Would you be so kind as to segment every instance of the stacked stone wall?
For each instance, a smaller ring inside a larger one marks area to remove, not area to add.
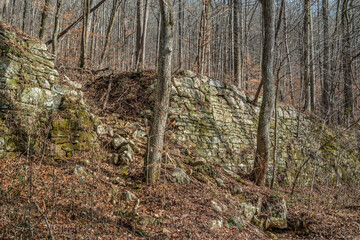
[[[66,78],[62,80],[54,66],[54,55],[48,52],[46,45],[14,28],[1,22],[0,27],[0,128],[0,158],[17,156],[23,154],[28,146],[28,138],[33,139],[29,142],[32,148],[40,148],[40,143],[50,138],[52,143],[51,149],[55,151],[53,154],[58,157],[70,156],[76,151],[82,149],[89,149],[96,139],[91,118],[82,101],[82,93],[78,85]]]
[[[220,81],[203,76],[199,76],[186,70],[180,77],[173,78],[170,119],[175,120],[177,140],[185,146],[196,152],[202,158],[209,161],[214,161],[222,165],[244,173],[249,173],[252,168],[256,146],[256,138],[258,118],[260,107],[249,105],[246,94],[234,86],[224,84]],[[318,120],[310,118],[287,106],[279,106],[277,110],[277,141],[276,156],[277,174],[285,173],[287,182],[292,182],[297,171],[307,158],[316,155],[319,160],[317,165],[324,165],[326,161],[333,161],[335,157],[330,154],[322,145],[332,145],[335,139],[333,134]],[[310,169],[314,167],[314,164],[305,164],[302,176],[305,181],[309,180]],[[274,139],[275,119],[271,123],[271,130],[272,148],[274,145]],[[348,158],[355,158],[357,153],[351,153]],[[269,170],[271,170],[273,160],[271,160]]]

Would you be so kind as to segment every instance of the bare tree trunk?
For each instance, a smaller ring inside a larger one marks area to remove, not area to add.
[[[294,92],[293,85],[293,78],[292,67],[291,62],[289,49],[288,42],[287,23],[286,5],[285,0],[284,1],[284,38],[286,54],[287,61],[288,65],[289,77],[290,77],[289,82],[289,89],[292,102],[293,106],[295,106]]]
[[[270,123],[274,107],[274,98],[275,94],[274,87],[273,65],[275,32],[275,0],[261,0],[262,8],[262,14],[264,21],[264,35],[262,69],[262,76],[264,84],[263,99],[260,110],[257,137],[257,146],[253,172],[253,180],[258,186],[262,186],[265,184],[267,167],[270,157],[270,139],[269,135],[270,127]]]
[[[225,25],[224,40],[224,52],[223,56],[224,56],[222,60],[223,71],[223,75],[226,75],[228,72],[228,63],[229,65],[228,58],[228,50],[229,46],[228,42],[228,31],[230,24],[230,18],[231,14],[227,14],[230,15],[226,17]],[[231,0],[229,0],[229,5],[231,10]]]
[[[315,99],[316,91],[316,87],[315,70],[315,66],[314,62],[315,56],[314,46],[313,33],[313,19],[311,11],[310,12],[310,30],[309,35],[310,33],[309,40],[309,49],[310,53],[309,70],[310,92],[310,100],[312,113],[316,111],[316,97]]]
[[[339,118],[340,114],[339,107],[335,112],[335,103],[340,101],[335,97],[336,90],[339,86],[341,84],[339,84],[335,81],[337,70],[338,68],[341,68],[341,66],[339,67],[339,64],[340,60],[337,56],[337,46],[340,46],[339,29],[339,25],[340,26],[339,22],[341,22],[341,3],[340,5],[341,0],[337,0],[336,5],[336,9],[335,26],[334,31],[332,35],[336,36],[335,40],[331,42],[330,58],[331,64],[330,65],[331,70],[330,70],[332,82],[330,82],[330,90],[329,94],[330,104],[330,116],[333,123],[335,119],[337,124],[339,124]],[[338,117],[334,116],[337,112],[338,113]],[[341,58],[341,54],[339,54],[340,56]]]
[[[136,46],[135,53],[135,68],[138,69],[139,67],[141,55],[141,45],[143,29],[143,21],[142,23],[143,17],[143,0],[137,0],[137,5],[136,24],[136,43],[135,48]]]
[[[344,0],[342,7],[342,19],[341,21],[343,34],[342,37],[342,67],[344,82],[344,113],[347,125],[349,121],[353,116],[354,99],[353,94],[353,85],[351,69],[351,52],[350,29],[350,21],[348,12],[349,10],[348,6],[349,4],[349,0]]]
[[[330,38],[329,29],[329,1],[327,0],[322,0],[322,4],[323,26],[323,57],[324,55],[323,62],[323,71],[322,104],[322,110],[325,115],[329,111],[330,105],[330,80],[331,76],[330,63],[330,55],[329,42]],[[329,121],[331,121],[330,118]]]
[[[165,131],[168,113],[168,108],[171,89],[172,85],[171,81],[172,75],[171,62],[172,58],[173,40],[174,24],[172,0],[159,0],[161,16],[161,26],[159,55],[158,72],[158,79],[156,89],[156,101],[154,109],[153,116],[150,128],[150,133],[148,139],[148,143],[147,156],[145,157],[144,170],[146,181],[151,183],[156,181],[159,177],[162,152],[163,152],[164,138]]]
[[[183,14],[183,10],[182,6],[183,2],[182,0],[178,0],[178,65],[179,69],[182,69],[182,34],[182,28]]]
[[[304,105],[305,110],[311,111],[311,102],[310,81],[310,0],[305,0],[304,3],[304,8],[303,37],[303,54],[302,58],[303,62],[303,75],[304,87],[305,107]]]
[[[204,34],[204,20],[205,6],[205,2],[203,2],[202,4],[201,21],[200,19],[199,32],[198,40],[197,53],[197,69],[200,74],[203,74],[203,58],[202,60],[204,48],[203,44]]]
[[[284,11],[285,13],[285,0],[282,0],[281,7],[280,5],[280,10],[277,23],[276,25],[275,32],[274,42],[277,41],[277,37],[281,26],[282,15]],[[264,79],[262,78],[255,94],[252,104],[255,105],[257,104],[258,100],[262,87],[263,87]],[[264,28],[263,26],[263,30],[264,32]]]
[[[24,0],[24,6],[22,20],[22,31],[25,32],[25,25],[27,12],[28,6],[28,0]]]
[[[53,34],[53,39],[57,39],[59,31],[60,25],[61,8],[62,4],[62,0],[57,0],[56,9],[55,22]],[[53,54],[57,55],[57,41],[53,41],[52,46],[53,50]]]
[[[139,61],[139,65],[141,69],[144,69],[145,63],[146,51],[146,47],[147,29],[148,22],[149,8],[149,4],[150,0],[146,0],[145,4],[143,20],[143,30],[141,36],[141,52]]]
[[[8,0],[0,0],[0,21],[3,21],[5,13],[6,13],[7,6],[8,4]]]
[[[13,0],[12,3],[11,14],[10,12],[11,16],[15,16],[15,10],[16,0]],[[10,17],[10,21],[9,21],[11,25],[13,25],[15,20],[13,17]]]
[[[204,0],[203,2],[203,6],[201,16],[200,27],[198,43],[198,52],[197,61],[198,73],[203,74],[206,68],[205,64],[207,63],[208,54],[209,54],[208,48],[210,35],[210,27],[209,22],[210,14],[211,0]]]
[[[82,16],[77,19],[76,21],[71,24],[58,35],[57,41],[65,35],[73,28],[79,23],[83,20],[84,16],[83,14]],[[92,8],[91,7],[90,13],[92,13],[98,9],[106,0],[101,0],[99,3]],[[50,40],[46,42],[47,45],[52,44],[52,42],[55,40],[53,39]]]
[[[233,26],[234,38],[234,83],[239,87],[241,87],[242,83],[241,74],[241,65],[240,36],[239,19],[240,3],[241,0],[234,0],[233,6],[234,10],[234,22]]]
[[[90,7],[90,0],[84,0],[83,3],[83,23],[82,32],[81,45],[80,64],[80,68],[85,68],[87,60],[87,47],[88,43],[89,27]]]
[[[40,40],[43,40],[46,28],[47,21],[48,17],[48,13],[49,9],[50,0],[45,0],[44,8],[42,12],[40,28],[39,37]]]
[[[110,40],[111,33],[113,28],[116,17],[121,5],[123,0],[117,0],[113,2],[113,6],[111,15],[109,23],[106,34],[105,43],[104,47],[100,60],[100,67],[101,67],[104,61],[108,48]]]

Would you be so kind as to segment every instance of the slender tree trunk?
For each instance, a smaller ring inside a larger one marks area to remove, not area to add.
[[[143,28],[143,0],[137,0],[137,5],[136,24],[136,43],[135,48],[136,46],[135,53],[135,68],[138,69],[139,67],[141,55],[141,47]]]
[[[141,52],[139,62],[139,67],[142,69],[144,69],[145,65],[146,49],[146,42],[147,34],[148,22],[149,10],[149,6],[150,0],[144,0],[146,1],[145,4],[143,20],[143,29],[141,37]]]
[[[11,16],[15,16],[15,12],[16,0],[14,0],[12,1],[12,5],[11,12],[10,21],[9,21],[11,25],[14,25],[14,21],[15,21],[14,17]]]
[[[243,39],[244,33],[243,35],[244,27],[244,23],[243,16],[244,18],[243,9],[243,0],[240,0],[239,9],[239,16],[240,20],[239,27],[240,49],[240,70],[241,88],[244,88],[244,50],[244,43]]]
[[[234,38],[234,83],[239,87],[241,87],[242,83],[241,74],[241,53],[240,48],[241,50],[240,41],[240,34],[239,21],[240,3],[241,0],[234,0],[233,6],[234,10],[234,22],[233,26]]]
[[[56,9],[55,22],[53,34],[53,39],[57,39],[60,27],[60,18],[61,14],[62,0],[57,0]],[[57,41],[53,41],[52,46],[53,54],[57,55]]]
[[[323,74],[322,95],[322,110],[325,115],[329,111],[330,105],[330,81],[331,77],[330,60],[330,53],[329,42],[330,38],[329,29],[329,1],[327,0],[322,0],[322,4],[323,26],[323,57],[324,55],[323,62]],[[330,118],[329,121],[331,121]]]
[[[45,34],[47,22],[49,9],[50,1],[51,0],[45,0],[44,8],[42,12],[40,27],[39,38],[41,40],[43,40]]]
[[[89,38],[90,44],[89,57],[89,61],[92,62],[94,58],[95,52],[96,40],[98,39],[94,36],[92,36]],[[90,32],[94,33],[97,25],[98,19],[98,17],[97,16],[93,16],[91,19],[90,26]]]
[[[158,79],[156,89],[156,101],[154,109],[153,116],[150,128],[150,133],[148,139],[148,147],[144,167],[145,178],[147,182],[154,182],[159,178],[160,172],[161,157],[163,152],[164,137],[167,119],[170,94],[172,85],[171,81],[172,75],[171,62],[172,58],[173,40],[173,36],[175,24],[174,24],[172,0],[159,0],[160,5],[161,19],[160,43],[158,67]]]
[[[259,186],[261,186],[265,184],[267,166],[270,158],[270,139],[269,135],[270,127],[270,123],[274,107],[274,101],[275,94],[274,87],[273,64],[274,51],[275,33],[275,0],[261,0],[262,8],[262,14],[264,21],[264,35],[262,65],[262,76],[264,84],[263,99],[260,110],[257,137],[257,146],[253,172],[253,178],[255,183]]]
[[[281,26],[282,14],[284,10],[285,13],[285,0],[282,0],[282,5],[281,3],[280,10],[278,20],[276,25],[275,32],[274,42],[277,41],[277,37]],[[252,104],[255,105],[257,104],[258,100],[262,87],[263,87],[264,79],[262,78],[255,94]],[[262,29],[264,33],[264,25]]]
[[[304,88],[305,106],[305,110],[310,111],[311,111],[311,98],[310,77],[310,0],[305,0],[304,3],[304,13],[303,34],[303,54],[302,58],[303,62],[303,74]]]
[[[204,22],[205,4],[207,4],[203,1],[202,5],[201,18],[200,22],[198,39],[197,54],[197,69],[200,74],[204,73],[203,72],[203,58],[202,60],[204,48],[203,44],[204,36]]]
[[[309,68],[310,68],[309,71],[310,91],[310,101],[312,113],[316,111],[316,95],[316,87],[315,70],[315,66],[314,62],[315,56],[314,46],[313,29],[313,19],[311,11],[310,12],[310,30],[309,35],[310,33],[309,41],[310,39],[309,46],[310,55]]]
[[[85,68],[85,67],[87,63],[87,47],[88,43],[89,27],[90,8],[91,8],[90,4],[90,0],[84,0],[83,3],[83,24],[82,31],[81,44],[80,63],[80,68]]]
[[[284,1],[284,34],[285,48],[287,61],[289,74],[290,79],[289,80],[289,87],[290,95],[292,102],[293,106],[295,106],[294,92],[293,85],[293,78],[292,67],[291,62],[289,49],[288,42],[287,23],[286,5],[285,0]]]
[[[0,21],[3,21],[4,19],[4,18],[6,11],[8,3],[8,0],[0,0]]]
[[[73,28],[79,23],[83,20],[84,16],[83,14],[82,16],[77,19],[76,21],[71,24],[58,35],[57,41],[63,37],[65,35]],[[92,8],[91,7],[90,13],[92,13],[96,11],[106,0],[101,0],[99,3]],[[47,45],[52,44],[52,42],[55,40],[53,39],[50,40],[46,42]]]
[[[344,81],[344,113],[347,125],[349,121],[353,116],[354,99],[353,94],[353,85],[351,69],[351,49],[350,30],[351,26],[350,25],[350,21],[348,12],[349,10],[348,6],[349,4],[349,0],[344,0],[342,6],[342,19],[341,21],[343,34],[342,37],[342,53],[341,51],[342,59],[342,69]]]
[[[160,33],[161,23],[161,19],[159,19],[157,23],[157,30],[156,45],[156,49],[155,53],[156,55],[156,59],[158,59],[159,50],[160,40]],[[158,67],[158,61],[156,61],[155,67]]]
[[[211,0],[203,0],[203,6],[201,16],[200,27],[198,43],[198,52],[197,61],[198,73],[203,74],[206,68],[205,64],[206,65],[209,55],[209,48],[210,30],[210,26],[209,22],[210,18],[210,14]]]
[[[228,53],[229,45],[229,39],[228,41],[229,36],[228,31],[230,24],[230,18],[231,14],[229,13],[227,17],[226,18],[225,24],[224,41],[224,52],[222,61],[223,69],[223,73],[225,77],[227,73],[228,75],[228,67],[229,63],[228,59],[229,51]],[[231,0],[229,0],[229,7],[231,10]],[[228,11],[230,12],[232,11]]]
[[[123,0],[117,0],[113,2],[113,6],[111,15],[109,23],[106,34],[105,42],[103,51],[101,55],[100,62],[100,67],[101,67],[104,61],[104,59],[106,55],[110,41],[110,40],[112,29],[114,25],[116,17],[118,13]]]
[[[182,69],[182,30],[183,12],[183,0],[178,0],[178,65],[179,69]]]
[[[273,143],[274,141],[273,150],[273,158],[272,175],[270,184],[270,188],[273,189],[274,189],[275,178],[276,174],[277,166],[277,150],[278,142],[277,140],[278,136],[277,132],[278,128],[277,129],[278,123],[278,116],[277,105],[279,89],[279,85],[280,81],[279,74],[281,70],[281,66],[279,66],[278,70],[277,68],[276,83],[275,97],[274,110],[275,108],[274,115],[275,115],[274,118],[275,122],[274,127],[274,138]]]
[[[336,111],[335,108],[335,104],[339,102],[340,102],[336,97],[335,99],[336,90],[340,85],[334,80],[337,76],[337,70],[342,67],[340,66],[339,68],[339,63],[341,60],[341,55],[340,53],[340,58],[337,57],[338,53],[337,51],[338,51],[337,47],[339,47],[341,41],[339,35],[340,37],[340,31],[339,31],[341,23],[341,10],[341,3],[340,5],[341,0],[337,0],[336,5],[336,11],[335,26],[334,31],[332,35],[335,36],[334,42],[333,40],[331,44],[330,58],[331,72],[330,70],[332,82],[330,82],[330,92],[329,96],[330,102],[330,108],[331,112],[330,113],[331,119],[332,121],[337,120],[335,121],[338,125],[340,123],[339,119],[340,115],[339,107],[338,106]],[[336,114],[337,112],[338,116],[336,118]]]
[[[28,0],[24,0],[23,16],[22,17],[22,31],[25,32],[25,25],[26,19],[28,8]]]

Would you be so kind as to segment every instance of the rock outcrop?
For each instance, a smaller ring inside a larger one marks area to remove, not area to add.
[[[23,153],[29,148],[36,151],[43,149],[45,140],[51,140],[49,155],[59,158],[72,156],[76,152],[93,148],[96,140],[96,134],[94,130],[94,120],[87,111],[83,102],[79,84],[76,84],[65,77],[61,77],[54,67],[54,55],[48,52],[46,45],[36,39],[21,32],[1,22],[0,27],[0,47],[1,51],[0,62],[0,158],[9,157],[14,157]]]
[[[220,81],[203,76],[199,76],[189,71],[185,71],[173,79],[173,86],[169,117],[174,122],[177,141],[203,158],[220,164],[236,172],[248,173],[252,168],[256,146],[256,140],[258,116],[260,109],[249,104],[245,93],[234,86],[225,84]],[[355,150],[350,149],[345,145],[337,142],[337,137],[335,132],[330,131],[318,120],[302,114],[290,107],[281,106],[277,108],[277,170],[278,182],[285,181],[292,184],[297,171],[308,158],[315,158],[318,166],[327,166],[323,168],[318,168],[319,173],[323,171],[333,176],[337,174],[327,165],[336,163],[336,149],[341,149],[344,159],[349,159],[342,169],[342,175],[353,175],[354,171],[359,171],[360,163],[356,160],[360,154]],[[305,183],[310,180],[310,170],[314,161],[307,161],[310,163],[304,165],[299,180]],[[348,139],[352,139],[356,142],[356,135],[348,131],[338,136],[341,137],[346,135]],[[272,145],[274,143],[274,120],[271,124]],[[271,171],[272,161],[268,170]]]

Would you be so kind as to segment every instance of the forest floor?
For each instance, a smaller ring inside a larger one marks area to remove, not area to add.
[[[143,156],[145,151],[146,141],[142,139],[136,139],[140,150],[129,165],[115,166],[110,159],[108,145],[105,140],[101,149],[88,152],[66,159],[50,161],[42,156],[32,155],[11,159],[1,160],[0,171],[0,239],[160,239],[360,239],[360,202],[346,202],[338,195],[338,190],[322,185],[314,185],[313,189],[297,187],[292,197],[290,187],[280,187],[275,190],[260,188],[244,178],[234,178],[216,164],[207,164],[206,167],[196,168],[185,163],[183,167],[192,180],[189,185],[180,185],[173,182],[172,173],[177,164],[169,162],[162,170],[160,180],[154,184],[143,183]],[[128,126],[134,123],[141,124],[136,117],[148,102],[143,100],[149,97],[145,89],[156,78],[152,72],[139,75],[124,72],[121,76],[112,74],[108,79],[97,78],[84,74],[71,77],[79,81],[87,80],[85,93],[87,100],[103,119],[110,117],[114,113],[122,117],[123,125]],[[230,226],[213,229],[209,227],[210,222],[219,218],[228,219],[237,215],[237,205],[241,202],[252,202],[255,206],[259,196],[264,198],[271,195],[282,196],[287,202],[289,229],[264,233],[251,223],[247,223],[242,229]],[[174,160],[182,161],[185,157],[176,149],[180,146],[169,145],[167,150]],[[105,113],[101,111],[111,77],[113,81],[111,94]],[[226,206],[227,210],[220,213],[213,210],[210,203],[213,199]],[[243,192],[234,196],[229,189],[235,185],[240,185]],[[127,191],[134,193],[136,198],[125,200],[123,193]],[[214,180],[215,176],[224,180],[225,187],[219,187]],[[137,84],[131,85],[134,79],[139,78]],[[346,193],[351,195],[351,189]]]
[[[210,165],[211,173],[225,180],[226,186],[240,184],[244,192],[239,196],[230,195],[228,188],[218,187],[213,178],[208,176],[203,180],[195,171],[190,175],[192,182],[188,185],[179,185],[172,182],[171,173],[173,169],[163,169],[161,179],[155,184],[144,184],[142,174],[143,166],[141,157],[137,157],[130,165],[121,167],[113,164],[107,159],[99,160],[98,153],[89,153],[61,161],[44,161],[40,158],[22,158],[3,160],[0,169],[1,183],[0,196],[1,202],[0,239],[47,239],[51,234],[58,239],[273,239],[276,235],[277,239],[360,239],[360,208],[329,204],[329,199],[324,203],[324,191],[330,190],[317,185],[310,204],[307,195],[308,189],[298,189],[292,198],[287,188],[275,191],[259,188],[249,181],[242,179],[234,179],[227,175],[220,166]],[[288,222],[298,222],[298,229],[290,229],[267,235],[249,222],[242,230],[235,227],[224,227],[217,229],[210,229],[209,222],[221,218],[228,219],[236,215],[236,205],[242,201],[249,201],[255,204],[258,197],[276,194],[285,198],[288,204]],[[134,207],[137,203],[135,199],[129,202],[123,201],[119,193],[127,190],[133,192],[140,201],[135,213],[133,213]],[[222,213],[214,212],[210,204],[211,200],[215,200],[227,206],[227,210]]]

